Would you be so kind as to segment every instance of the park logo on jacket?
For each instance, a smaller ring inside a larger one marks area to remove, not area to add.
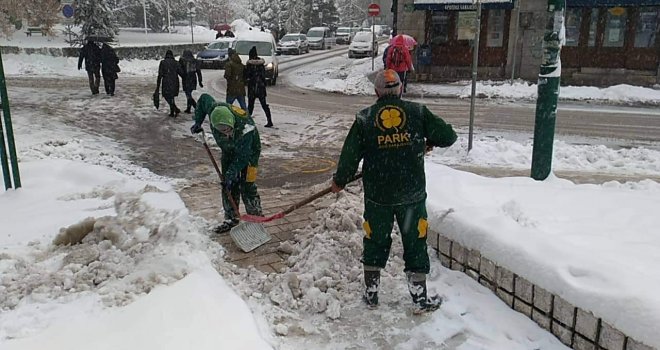
[[[381,132],[377,137],[378,148],[393,148],[410,145],[411,143],[411,135],[406,131],[405,127],[407,120],[406,113],[400,107],[392,105],[386,105],[378,111],[375,122],[376,126]]]

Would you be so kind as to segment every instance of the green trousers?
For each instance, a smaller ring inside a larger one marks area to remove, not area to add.
[[[384,268],[389,257],[392,240],[391,235],[395,218],[400,229],[404,252],[403,257],[405,264],[405,272],[421,273],[428,274],[430,269],[430,264],[427,249],[426,236],[428,227],[425,200],[411,204],[399,205],[380,205],[365,199],[364,224],[365,235],[363,239],[363,257],[362,261],[365,266]]]
[[[261,202],[256,183],[253,181],[247,181],[247,168],[242,170],[241,172],[238,183],[232,187],[231,194],[237,206],[240,206],[240,200],[242,197],[244,204],[247,214],[257,215],[262,216],[262,211]],[[226,193],[222,188],[222,200],[225,219],[239,220],[239,216],[233,208]],[[223,174],[229,163],[225,159],[221,159]]]

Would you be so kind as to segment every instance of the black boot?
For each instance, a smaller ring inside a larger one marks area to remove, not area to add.
[[[191,112],[192,102],[191,104],[191,99],[187,99],[187,107],[184,112],[188,114],[192,113]]]
[[[239,221],[238,219],[226,219],[223,223],[216,227],[215,227],[213,231],[218,234],[227,232],[231,230],[234,226],[238,225]]]
[[[365,267],[364,273],[365,289],[363,299],[369,308],[374,308],[378,306],[378,291],[380,279],[380,269],[372,267]]]
[[[271,117],[271,112],[268,104],[266,104],[264,108],[264,111],[266,115],[267,121],[267,125],[266,123],[265,127],[272,127],[273,125]]]
[[[413,314],[417,315],[437,310],[440,306],[442,302],[442,299],[436,295],[429,297],[427,295],[427,290],[425,274],[417,273],[408,273],[408,284],[409,292],[413,300],[414,305]]]

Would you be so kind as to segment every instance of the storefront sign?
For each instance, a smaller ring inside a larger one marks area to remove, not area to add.
[[[457,40],[474,40],[476,33],[476,12],[472,11],[462,11],[458,13],[457,26]]]
[[[658,6],[658,0],[566,0],[566,7],[616,7],[621,6],[625,7],[652,6]]]
[[[414,0],[415,10],[453,11],[476,11],[476,4],[469,0]],[[513,9],[513,4],[512,0],[485,0],[481,1],[483,9]]]

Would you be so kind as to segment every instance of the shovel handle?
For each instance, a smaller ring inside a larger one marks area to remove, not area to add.
[[[284,215],[288,214],[297,209],[312,202],[317,199],[324,196],[332,191],[332,187],[329,187],[308,197],[292,205],[286,209],[282,212]],[[350,183],[362,178],[362,171],[353,177],[348,183]]]
[[[221,181],[224,182],[224,177],[219,167],[215,158],[212,153],[208,144],[206,141],[206,138],[204,130],[202,130],[202,141],[208,155],[211,160],[216,171]],[[240,216],[240,212],[238,207],[232,196],[230,191],[226,190],[224,186],[221,184],[222,189],[226,194],[231,205],[234,211]]]

